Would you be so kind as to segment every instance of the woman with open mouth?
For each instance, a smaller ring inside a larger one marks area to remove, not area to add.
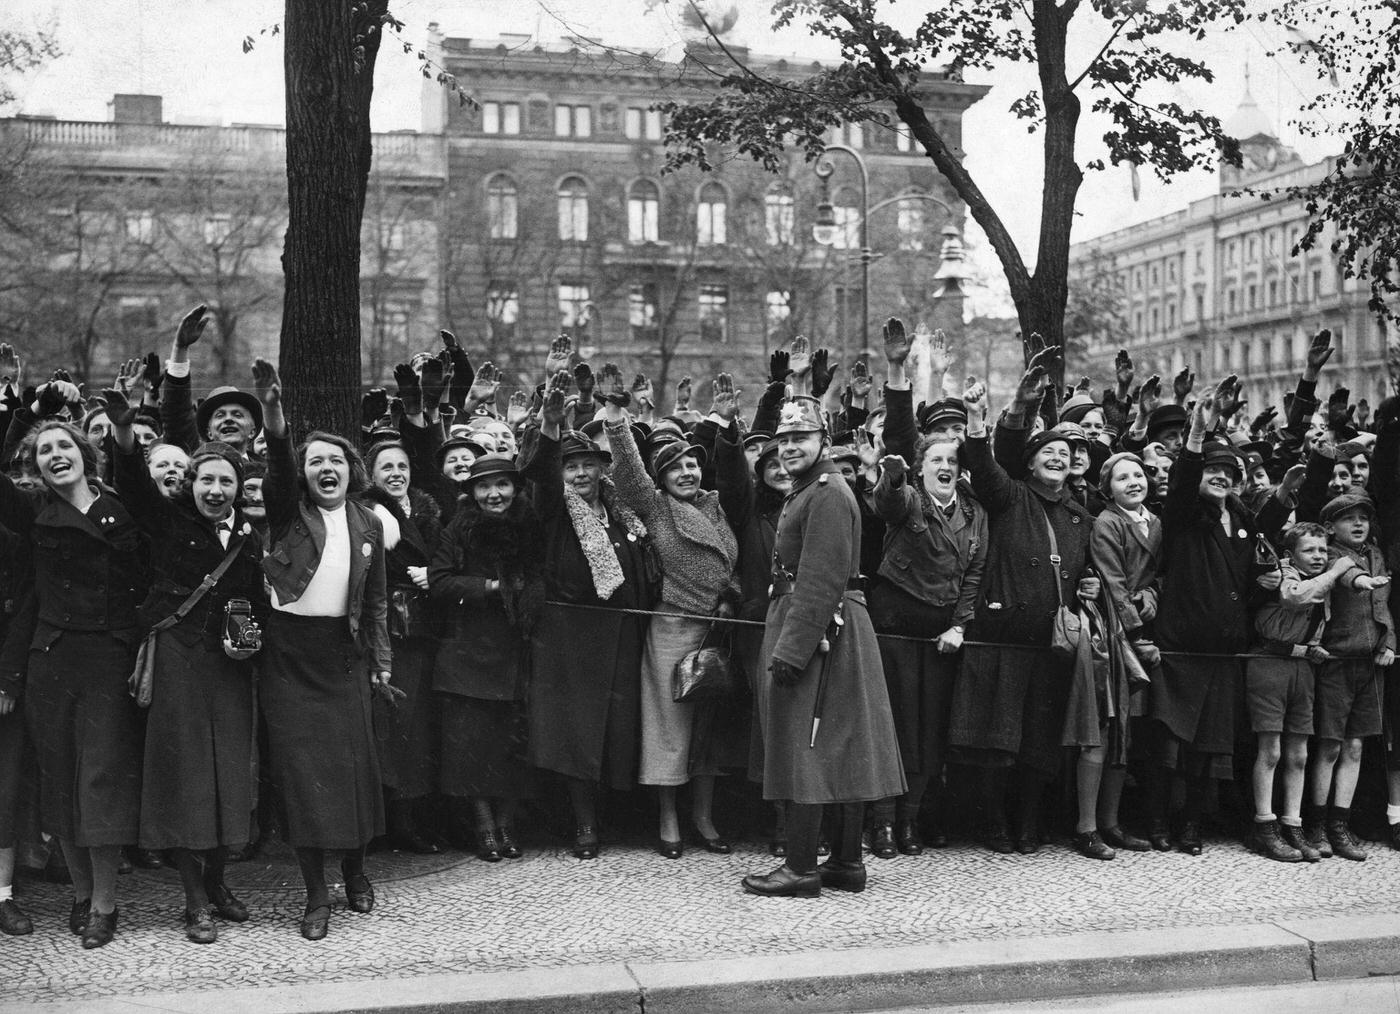
[[[389,631],[393,649],[393,684],[406,695],[389,717],[389,729],[381,750],[382,774],[388,797],[388,829],[394,847],[421,854],[438,853],[441,847],[418,829],[416,807],[437,788],[437,702],[430,691],[432,659],[436,648],[427,572],[443,530],[437,501],[413,484],[414,473],[407,448],[397,440],[377,443],[366,453],[371,485],[361,498],[375,510],[385,528],[386,570],[389,598]]]
[[[713,738],[704,734],[704,724],[713,719],[714,704],[673,700],[672,675],[678,661],[702,645],[711,627],[710,616],[733,616],[740,593],[735,573],[739,546],[715,493],[701,489],[700,478],[704,452],[683,439],[664,443],[652,453],[652,477],[646,470],[624,411],[631,399],[616,366],[608,363],[600,373],[599,388],[606,400],[605,427],[614,459],[613,477],[622,501],[646,523],[662,565],[662,597],[649,627],[642,667],[642,753],[638,782],[658,787],[660,815],[657,851],[668,860],[682,857],[683,846],[676,806],[677,787],[692,783],[691,816],[707,851],[726,854],[733,848],[715,829],[712,814],[714,779],[720,767],[707,749]]]
[[[994,852],[1030,854],[1038,852],[1042,839],[1040,813],[1046,782],[1058,772],[1062,755],[1061,736],[1071,683],[1071,662],[1050,652],[1052,625],[1060,604],[1099,596],[1100,581],[1086,574],[1092,517],[1069,493],[1073,448],[1069,435],[1049,429],[1027,439],[1018,464],[1026,478],[1015,480],[993,455],[986,425],[986,390],[972,377],[963,398],[968,409],[968,432],[961,451],[978,501],[987,509],[990,525],[988,557],[974,619],[967,632],[969,640],[1009,643],[1006,647],[965,647],[962,668],[955,682],[948,740],[956,758],[979,769],[978,798],[984,843]],[[1014,404],[997,428],[1027,429],[1048,380],[1048,368],[1059,350],[1050,348],[1034,356],[1019,384]],[[1006,807],[1012,769],[1017,772],[1018,817],[1013,841],[1008,825]]]
[[[142,626],[136,608],[146,593],[142,580],[149,560],[141,530],[120,500],[97,482],[95,452],[76,426],[48,417],[34,428],[30,465],[43,482],[42,490],[22,493],[7,476],[0,475],[0,523],[27,539],[32,549],[35,610],[28,618],[29,628],[12,627],[9,636],[26,639],[30,646],[23,707],[40,770],[40,826],[59,843],[73,880],[74,898],[68,924],[87,950],[101,947],[112,941],[117,924],[116,885],[122,845],[137,841],[141,797],[142,733],[140,712],[127,690]]]
[[[444,628],[435,659],[433,681],[442,722],[441,792],[453,800],[453,823],[463,824],[462,805],[469,799],[477,838],[477,856],[488,863],[522,856],[513,827],[519,802],[532,794],[533,782],[527,756],[526,692],[528,688],[530,637],[544,601],[544,535],[512,458],[489,453],[473,461],[458,508],[440,539],[427,575],[431,594],[443,611]]]
[[[344,437],[315,430],[294,452],[282,407],[280,381],[272,364],[260,359],[254,363],[254,381],[262,408],[268,451],[264,498],[271,541],[262,565],[272,593],[259,687],[260,705],[268,737],[271,781],[283,804],[287,840],[294,846],[308,896],[299,930],[307,940],[325,938],[332,908],[323,868],[327,852],[339,852],[348,908],[358,913],[372,912],[376,896],[364,868],[365,846],[384,831],[384,811],[379,760],[373,728],[371,695],[390,693],[391,668],[383,525],[371,508],[350,498],[367,485],[363,462]]]
[[[224,884],[227,851],[248,843],[253,796],[251,775],[254,728],[253,668],[246,648],[225,645],[226,607],[231,599],[247,600],[261,616],[267,613],[261,566],[262,542],[239,509],[244,459],[224,443],[204,444],[193,455],[191,484],[172,497],[157,482],[146,465],[134,431],[135,410],[117,390],[105,391],[114,447],[114,476],[118,493],[151,541],[152,586],[139,614],[148,628],[177,615],[205,578],[231,560],[218,579],[176,623],[159,634],[146,731],[140,837],[142,849],[169,850],[185,891],[184,933],[191,942],[206,944],[218,939],[214,915],[236,924],[248,920],[248,909]]]
[[[624,792],[636,786],[641,657],[647,623],[643,617],[599,609],[546,606],[534,635],[530,732],[530,763],[560,776],[566,785],[575,819],[574,857],[594,859],[600,850],[596,799],[599,784]],[[546,577],[549,602],[613,609],[650,609],[659,571],[644,522],[624,504],[607,473],[612,455],[582,433],[562,430],[570,375],[560,370],[551,381],[543,403],[539,440],[524,474],[531,479],[535,506],[545,530]]]

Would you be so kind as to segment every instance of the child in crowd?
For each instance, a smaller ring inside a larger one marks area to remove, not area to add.
[[[1325,504],[1320,516],[1332,538],[1329,559],[1350,564],[1349,573],[1337,582],[1330,599],[1331,613],[1321,643],[1331,657],[1318,668],[1314,714],[1317,743],[1310,764],[1310,789],[1304,824],[1304,838],[1325,857],[1333,854],[1354,861],[1364,861],[1366,853],[1349,827],[1350,809],[1360,769],[1363,738],[1381,733],[1381,686],[1379,669],[1392,665],[1397,637],[1388,604],[1389,578],[1383,554],[1371,538],[1376,508],[1366,493],[1346,492]]]
[[[1331,657],[1321,644],[1328,615],[1328,600],[1338,580],[1357,567],[1348,555],[1329,557],[1326,528],[1314,522],[1298,522],[1285,531],[1282,543],[1287,555],[1280,563],[1282,581],[1255,613],[1254,625],[1257,637],[1253,652],[1278,657],[1249,659],[1246,664],[1246,697],[1252,728],[1258,740],[1252,780],[1256,811],[1249,845],[1263,856],[1282,862],[1317,861],[1322,853],[1304,838],[1300,814],[1309,741],[1314,726],[1314,688],[1318,666]],[[1282,759],[1282,814],[1276,817],[1273,810],[1276,771]]]

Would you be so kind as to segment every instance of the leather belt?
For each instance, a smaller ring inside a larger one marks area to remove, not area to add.
[[[769,589],[770,600],[775,599],[793,592],[796,581],[795,577],[774,577]],[[847,592],[864,592],[865,578],[857,577],[848,579],[845,588]]]

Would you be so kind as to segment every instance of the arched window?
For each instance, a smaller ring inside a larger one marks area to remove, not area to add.
[[[558,238],[563,241],[586,241],[588,237],[588,190],[586,182],[578,177],[571,176],[561,181],[558,191]]]
[[[765,196],[764,202],[766,243],[771,246],[790,245],[794,242],[795,211],[795,201],[790,189],[782,185],[775,185]]]
[[[488,232],[490,239],[514,239],[517,235],[517,190],[513,181],[504,174],[495,174],[486,182]]]
[[[628,193],[628,238],[630,243],[658,242],[659,238],[659,207],[660,193],[656,183],[646,180],[641,180],[632,184]]]
[[[922,251],[925,245],[926,223],[924,203],[916,198],[904,198],[897,203],[896,213],[899,238],[899,249],[906,251]]]
[[[697,243],[701,245],[722,245],[727,243],[727,200],[724,188],[717,183],[709,182],[701,188],[697,205],[696,229]]]

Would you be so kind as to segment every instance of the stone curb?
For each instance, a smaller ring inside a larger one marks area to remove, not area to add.
[[[121,1014],[239,1012],[306,1014],[335,1011],[424,1013],[481,1011],[527,1014],[560,1011],[660,1014],[723,1010],[809,1012],[979,1003],[1305,982],[1400,974],[1400,916],[1363,916],[1226,927],[1070,934],[1062,936],[697,961],[612,963],[513,972],[450,974],[278,987],[143,994],[137,997],[15,1005],[0,1003],[5,1014]]]

